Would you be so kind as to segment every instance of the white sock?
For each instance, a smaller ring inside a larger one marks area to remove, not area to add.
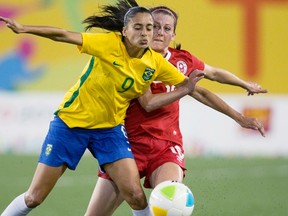
[[[133,216],[152,216],[152,213],[151,213],[149,205],[144,209],[142,210],[134,210],[132,209]]]
[[[28,208],[25,202],[24,197],[24,193],[14,199],[7,207],[1,215],[2,216],[24,216],[28,214],[33,208]]]

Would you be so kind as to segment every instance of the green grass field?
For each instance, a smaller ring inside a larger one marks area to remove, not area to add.
[[[218,158],[187,158],[186,161],[188,170],[185,182],[190,188],[194,194],[196,203],[193,216],[288,216],[288,159],[252,158],[232,158],[228,159]],[[85,156],[80,163],[76,171],[67,170],[45,202],[40,206],[31,212],[30,216],[61,216],[65,215],[74,216],[80,216],[84,214],[86,208],[95,183],[97,179],[97,164],[95,160],[89,156]],[[0,213],[6,207],[15,196],[26,190],[31,180],[37,161],[37,157],[29,156],[0,155],[0,169],[1,173],[0,182]],[[117,211],[114,216],[128,216],[132,213],[125,202]],[[149,196],[149,190],[146,195]]]

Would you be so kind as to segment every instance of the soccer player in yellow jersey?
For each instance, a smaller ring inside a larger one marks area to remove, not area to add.
[[[144,216],[151,215],[146,198],[140,183],[138,171],[132,154],[123,123],[129,102],[134,98],[139,98],[140,103],[149,111],[171,102],[193,91],[196,83],[203,77],[203,73],[198,71],[188,78],[182,74],[159,54],[149,48],[153,33],[153,19],[149,10],[142,7],[133,7],[127,11],[123,11],[123,4],[130,4],[125,0],[119,0],[116,6],[102,6],[102,16],[90,16],[83,22],[88,24],[86,30],[96,27],[100,27],[109,31],[110,33],[99,34],[70,32],[56,27],[22,25],[9,18],[0,17],[0,21],[4,22],[8,28],[18,34],[26,33],[48,38],[53,40],[77,45],[80,51],[91,55],[91,59],[83,71],[78,81],[65,95],[63,100],[55,114],[55,118],[51,121],[48,133],[42,147],[37,167],[31,184],[27,191],[14,199],[1,215],[5,216],[18,215],[26,215],[34,208],[42,203],[49,194],[58,180],[67,168],[74,170],[87,148],[98,161],[101,170],[107,173],[114,181],[122,195],[132,209],[133,215]],[[153,80],[160,80],[165,83],[177,86],[177,90],[170,93],[152,95],[148,88]]]

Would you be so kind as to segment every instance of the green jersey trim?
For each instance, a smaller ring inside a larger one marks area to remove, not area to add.
[[[80,84],[76,91],[75,90],[71,97],[64,105],[62,109],[65,108],[69,107],[72,104],[79,94],[80,89],[84,82],[86,81],[90,74],[93,68],[94,62],[95,57],[93,56],[90,61],[89,66],[87,70],[82,76],[80,79]],[[57,115],[61,109],[59,109],[53,114]]]

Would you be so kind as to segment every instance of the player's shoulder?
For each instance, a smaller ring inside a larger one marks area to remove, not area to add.
[[[172,54],[176,54],[180,55],[183,54],[181,55],[193,56],[189,51],[182,49],[177,49],[170,47],[168,49]]]
[[[192,54],[188,51],[183,49],[177,49],[169,47],[169,52],[170,52],[172,57],[170,58],[181,59],[185,59],[185,60],[194,62],[197,61],[202,61],[200,60],[196,57],[196,56]]]

